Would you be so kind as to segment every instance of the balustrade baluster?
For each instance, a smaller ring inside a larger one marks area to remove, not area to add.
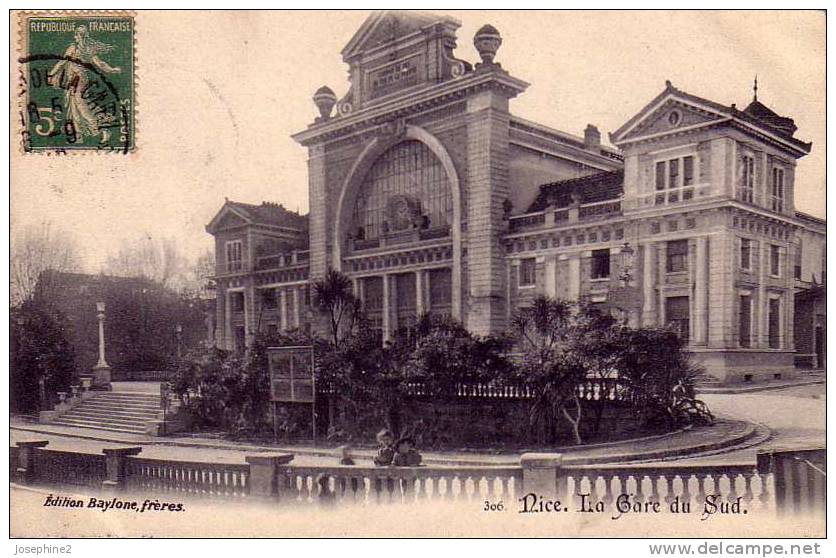
[[[669,505],[674,500],[673,475],[669,474],[665,474],[662,478],[661,482],[663,483],[665,491],[664,502]]]
[[[697,507],[700,507],[704,501],[707,494],[708,494],[706,486],[709,474],[700,472],[695,474],[697,481],[697,487],[698,489],[696,497],[696,501]]]

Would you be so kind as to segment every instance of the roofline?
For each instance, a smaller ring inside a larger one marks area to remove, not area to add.
[[[807,213],[796,210],[795,213],[795,217],[803,221],[809,221],[817,225],[826,227],[826,220],[822,218],[817,217]]]
[[[710,100],[676,89],[668,81],[665,90],[656,97],[616,131],[610,134],[610,141],[617,146],[638,141],[644,138],[635,138],[628,140],[618,139],[629,132],[648,115],[670,99],[675,98],[722,117],[720,121],[709,123],[714,124],[721,123],[724,118],[746,128],[751,129],[768,137],[773,140],[786,146],[803,156],[811,152],[812,144],[795,138],[788,138],[777,134],[766,126],[750,121],[746,118],[742,117],[745,113],[733,107],[728,107]],[[682,131],[682,129],[671,130],[671,133]],[[663,133],[653,135],[663,135]]]

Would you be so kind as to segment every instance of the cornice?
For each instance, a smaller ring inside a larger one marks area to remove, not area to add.
[[[488,89],[495,89],[503,92],[510,98],[524,91],[529,84],[512,76],[500,69],[489,68],[485,70],[478,70],[456,79],[440,84],[433,84],[380,105],[367,107],[345,116],[337,116],[323,122],[312,124],[308,129],[290,136],[297,142],[306,146],[326,141],[345,134],[349,134],[368,127],[383,124],[395,118],[406,117],[439,105],[463,98],[477,91]]]

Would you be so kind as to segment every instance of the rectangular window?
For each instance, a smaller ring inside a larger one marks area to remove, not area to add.
[[[233,312],[244,312],[244,292],[231,292],[230,295],[230,302]]]
[[[688,241],[686,240],[677,240],[667,242],[667,256],[666,269],[668,273],[681,272],[687,271]]]
[[[243,267],[243,260],[242,243],[240,240],[226,242],[226,266],[228,272],[240,271]]]
[[[741,295],[739,298],[739,343],[740,347],[751,347],[751,295]]]
[[[428,275],[429,285],[429,311],[436,314],[450,314],[452,307],[452,271],[449,269],[434,269],[429,271]]]
[[[694,160],[693,156],[688,156],[683,158],[683,185],[687,186],[693,184],[694,172]]]
[[[741,238],[740,261],[740,267],[745,270],[751,270],[751,240],[747,238]]]
[[[532,286],[536,284],[536,258],[528,258],[520,260],[519,271],[519,286],[523,287],[526,286]]]
[[[784,169],[775,166],[772,171],[772,178],[771,207],[773,211],[782,212],[784,205]]]
[[[777,349],[780,348],[780,299],[776,298],[769,298],[768,315],[768,342],[769,348]]]
[[[657,190],[665,190],[666,170],[666,166],[665,162],[657,162],[656,165],[656,182],[655,182]]]
[[[770,245],[770,273],[772,276],[779,277],[780,275],[780,247],[776,245]]]
[[[395,275],[396,316],[397,322],[396,327],[400,328],[413,326],[416,322],[417,312],[416,277],[415,273],[404,273]]]
[[[675,188],[679,186],[679,159],[669,160],[669,169],[668,184],[669,188]]]
[[[261,291],[261,302],[263,307],[267,309],[273,309],[277,307],[277,302],[276,291],[273,289],[266,289]]]
[[[739,196],[741,200],[749,203],[753,203],[755,179],[755,162],[753,157],[749,156],[743,156],[742,161],[742,171],[740,183],[740,192]]]
[[[363,283],[363,305],[369,325],[369,327],[375,337],[382,343],[383,339],[382,331],[383,305],[383,283],[384,277],[369,277],[362,279]]]
[[[794,277],[795,279],[800,280],[802,277],[803,248],[803,243],[800,237],[795,247]]]
[[[601,250],[595,250],[592,252],[591,271],[591,279],[602,279],[610,277],[610,253],[609,249],[605,249]]]
[[[689,342],[689,297],[684,297],[667,297],[665,301],[665,310],[666,322],[668,326],[674,329],[685,345]]]

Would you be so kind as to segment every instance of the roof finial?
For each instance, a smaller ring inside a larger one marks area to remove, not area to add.
[[[757,94],[758,90],[758,82],[757,75],[756,73],[754,80],[754,84],[753,89],[754,95],[753,102],[757,102],[758,100]]]

